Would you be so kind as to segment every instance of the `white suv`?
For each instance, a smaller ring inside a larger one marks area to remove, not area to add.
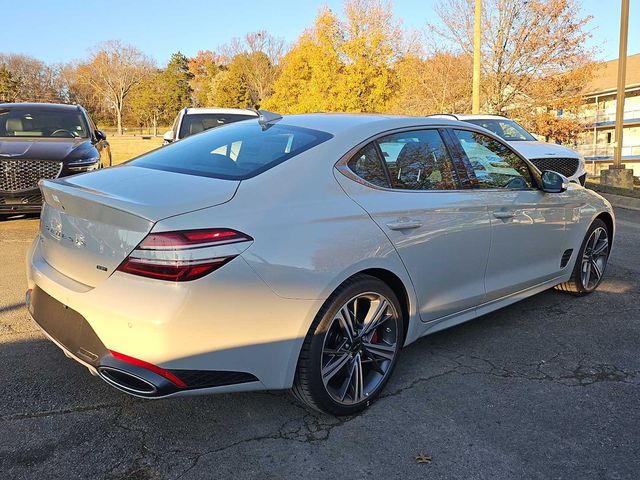
[[[443,114],[438,116],[453,118],[485,128],[506,141],[540,170],[553,170],[567,177],[570,181],[584,185],[586,178],[585,160],[581,154],[565,146],[537,141],[535,137],[516,122],[503,116],[495,115]]]
[[[246,109],[224,108],[184,108],[178,114],[173,124],[172,129],[166,132],[163,137],[163,145],[165,145],[197,133],[229,123],[258,117],[258,113],[252,110]]]

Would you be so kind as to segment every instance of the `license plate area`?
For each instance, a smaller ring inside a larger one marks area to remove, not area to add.
[[[84,317],[77,312],[57,300],[36,286],[31,294],[29,309],[33,318],[43,330],[71,353],[92,366],[98,366],[101,358],[109,352]]]

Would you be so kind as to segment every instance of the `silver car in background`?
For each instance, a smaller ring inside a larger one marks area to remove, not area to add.
[[[284,116],[263,112],[259,118],[226,125],[151,152],[121,166],[67,178],[41,182],[45,202],[39,234],[28,254],[28,304],[31,315],[53,342],[103,380],[126,393],[148,398],[265,389],[292,389],[297,398],[316,409],[338,415],[357,413],[376,399],[391,374],[403,347],[423,336],[485,314],[555,286],[579,296],[593,291],[602,280],[614,234],[614,215],[608,201],[553,171],[540,171],[498,137],[472,124],[445,119],[331,114]]]

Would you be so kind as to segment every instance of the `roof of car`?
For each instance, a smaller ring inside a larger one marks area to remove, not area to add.
[[[481,120],[496,119],[509,120],[509,118],[504,116],[499,115],[487,114],[438,114],[434,115],[431,115],[431,117],[446,117],[458,119],[462,121],[471,120]]]
[[[46,103],[37,103],[19,102],[14,103],[0,103],[0,108],[26,108],[31,109],[54,110],[79,110],[80,106],[76,104],[68,104]]]
[[[436,118],[430,117],[421,117],[367,114],[325,113],[314,113],[310,114],[287,115],[283,116],[282,123],[287,125],[303,127],[327,132],[335,135],[356,128],[364,128],[371,127],[372,130],[383,131],[389,129],[419,126],[430,126],[434,125],[453,126],[460,126],[462,123],[451,118],[440,117]]]
[[[206,107],[189,107],[185,109],[185,114],[231,114],[244,115],[259,116],[254,110],[246,109],[228,108]]]

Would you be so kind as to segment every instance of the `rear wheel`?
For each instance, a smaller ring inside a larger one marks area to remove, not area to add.
[[[607,264],[610,248],[610,233],[605,223],[601,219],[596,219],[588,230],[577,257],[571,278],[567,281],[555,287],[559,290],[577,295],[585,295],[594,291],[598,286],[602,280]]]
[[[327,301],[316,317],[305,339],[297,367],[293,393],[298,399],[315,409],[335,415],[347,415],[356,413],[369,406],[378,395],[391,375],[403,342],[404,322],[399,302],[392,289],[379,279],[365,275],[359,275],[344,283]]]

